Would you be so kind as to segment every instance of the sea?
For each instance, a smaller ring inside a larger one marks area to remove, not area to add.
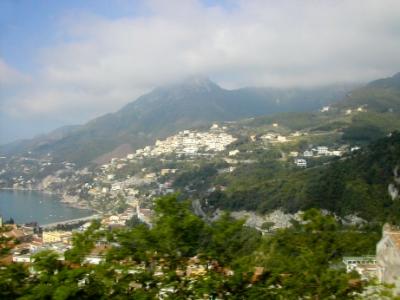
[[[11,218],[14,218],[15,223],[21,224],[35,222],[42,225],[85,217],[92,215],[94,212],[89,210],[74,208],[62,203],[59,196],[47,194],[35,191],[22,191],[0,190],[0,214],[3,218],[3,222]]]

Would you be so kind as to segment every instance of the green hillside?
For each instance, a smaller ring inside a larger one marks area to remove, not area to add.
[[[348,96],[342,101],[336,104],[337,107],[342,108],[356,108],[360,106],[365,106],[367,110],[372,110],[378,112],[393,112],[400,113],[400,72],[391,77],[377,80],[370,83],[364,87],[355,90],[348,94]]]
[[[289,212],[313,208],[327,209],[341,216],[355,214],[365,219],[379,221],[390,220],[400,223],[400,199],[392,200],[388,193],[388,185],[394,182],[394,171],[400,164],[400,133],[396,132],[389,137],[381,139],[362,149],[340,159],[336,159],[328,164],[308,169],[287,168],[281,162],[269,160],[248,166],[242,166],[230,174],[218,177],[216,181],[228,187],[224,192],[216,191],[207,199],[211,206],[220,207],[231,210],[254,210],[264,213],[275,209],[282,208]]]

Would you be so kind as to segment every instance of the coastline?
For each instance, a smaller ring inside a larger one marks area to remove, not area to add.
[[[79,199],[75,196],[71,196],[67,195],[64,193],[59,193],[46,190],[37,188],[18,188],[4,187],[0,187],[0,192],[1,190],[8,191],[14,191],[31,192],[29,191],[41,193],[48,195],[53,195],[58,196],[60,203],[62,203],[68,206],[69,207],[84,210],[88,210],[94,212],[92,213],[102,214],[103,212],[97,209],[89,207],[85,204],[79,203]]]

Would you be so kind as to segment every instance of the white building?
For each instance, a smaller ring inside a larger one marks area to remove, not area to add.
[[[317,149],[317,154],[320,155],[327,155],[329,154],[328,147],[324,146],[318,146]]]
[[[301,167],[307,167],[307,161],[304,159],[295,159],[295,161],[294,161],[296,165],[296,166]]]
[[[117,191],[121,190],[121,184],[119,183],[114,183],[113,185],[112,183],[111,190],[113,191]]]
[[[30,263],[31,261],[31,255],[29,252],[28,254],[14,255],[12,256],[12,260],[13,262],[22,263]]]
[[[324,112],[328,112],[330,110],[330,106],[326,106],[322,107],[323,108],[319,111]]]
[[[288,141],[286,137],[284,136],[278,135],[277,137],[277,141],[283,143]]]
[[[346,266],[346,270],[349,274],[349,272],[355,271],[360,274],[362,280],[369,280],[375,278],[376,278],[377,274],[378,267],[377,263],[376,258],[375,256],[362,256],[360,257],[345,257],[343,258],[343,262]]]
[[[98,265],[104,261],[105,260],[103,256],[95,255],[89,255],[85,257],[83,261],[84,264]]]
[[[307,150],[303,152],[303,156],[306,157],[313,157],[313,152],[309,150]]]

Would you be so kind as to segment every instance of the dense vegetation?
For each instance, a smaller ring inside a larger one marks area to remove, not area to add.
[[[60,262],[52,251],[40,252],[34,256],[33,272],[30,276],[28,268],[22,265],[11,264],[0,268],[0,299],[155,299],[160,296],[166,299],[323,299],[331,297],[338,299],[356,299],[368,283],[361,281],[356,273],[346,273],[340,262],[343,255],[372,254],[380,234],[371,228],[339,225],[332,216],[325,216],[315,209],[304,213],[303,222],[295,222],[291,228],[279,230],[273,236],[261,236],[259,232],[244,226],[242,221],[236,221],[225,215],[215,222],[208,224],[191,212],[187,201],[178,201],[174,195],[156,200],[157,214],[153,228],[142,225],[110,231],[99,230],[99,224],[94,223],[87,232],[76,234],[74,238],[74,247],[65,254],[66,262]],[[82,264],[84,258],[92,249],[106,240],[110,245],[105,253],[106,260],[98,266]]]

